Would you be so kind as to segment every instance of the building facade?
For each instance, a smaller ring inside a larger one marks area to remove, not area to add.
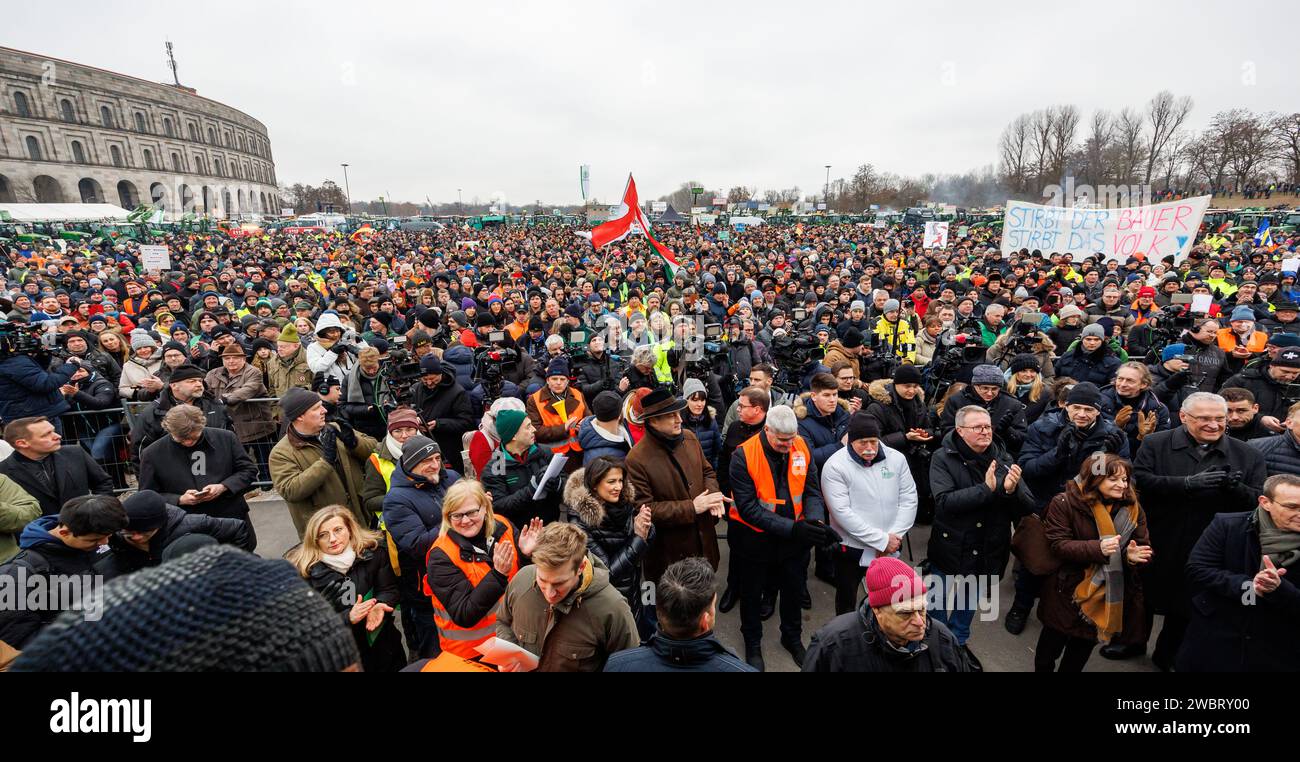
[[[0,203],[111,203],[130,209],[142,203],[154,203],[172,220],[188,212],[218,218],[241,218],[280,211],[273,157],[265,125],[241,111],[197,95],[193,89],[159,83],[0,46]]]

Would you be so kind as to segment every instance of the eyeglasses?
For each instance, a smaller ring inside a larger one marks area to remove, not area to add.
[[[983,425],[979,426],[959,426],[955,428],[971,430],[981,433],[991,432],[994,428],[990,425]]]
[[[449,514],[448,518],[451,523],[464,523],[478,518],[484,510],[480,507],[472,510],[453,514]]]

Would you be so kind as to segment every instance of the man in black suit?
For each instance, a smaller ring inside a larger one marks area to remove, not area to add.
[[[14,449],[14,453],[0,464],[0,472],[18,484],[41,504],[42,515],[57,515],[64,504],[72,498],[94,494],[111,496],[113,492],[112,479],[84,448],[78,445],[61,446],[62,437],[46,417],[26,417],[9,422],[4,428],[4,438]]]

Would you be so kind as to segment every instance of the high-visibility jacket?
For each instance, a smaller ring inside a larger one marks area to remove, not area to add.
[[[778,497],[774,478],[761,439],[766,433],[761,431],[739,447],[744,454],[749,475],[755,488],[760,506],[774,513],[784,501]],[[787,482],[793,505],[794,521],[803,520],[803,495],[809,464],[813,462],[811,453],[802,436],[796,436],[787,459]],[[734,501],[729,510],[729,517],[758,533],[764,531],[743,521]]]
[[[560,417],[550,405],[549,390],[546,386],[532,394],[533,401],[542,419],[543,426],[566,426],[566,420]],[[559,441],[544,443],[554,453],[577,453],[582,451],[577,435],[578,427],[566,428],[566,438]],[[579,390],[570,386],[569,390],[577,401],[576,410],[566,410],[570,420],[580,420],[586,416],[585,400]]]
[[[478,656],[476,646],[495,636],[496,607],[478,622],[469,627],[461,627],[452,620],[444,605],[431,590],[426,576],[422,591],[432,599],[435,623],[438,629],[441,650],[472,660]],[[493,570],[491,561],[467,561],[462,558],[461,549],[450,536],[450,532],[442,532],[426,554],[425,563],[427,567],[429,557],[434,549],[441,549],[450,561],[460,569],[475,588]],[[494,520],[504,526],[504,532],[497,542],[515,544],[513,527],[507,519],[498,515]],[[517,552],[507,577],[512,580],[519,570]]]
[[[396,576],[400,576],[400,566],[396,544],[391,534],[387,529],[381,512],[377,513],[378,527],[385,536],[392,569]],[[385,484],[385,492],[391,490],[391,475],[395,469],[396,463],[379,457],[377,453],[372,452],[370,456],[370,462],[382,477]]]
[[[671,365],[669,363],[668,352],[675,348],[675,341],[671,340],[664,340],[654,345],[655,359],[654,371],[657,381],[662,384],[668,384],[673,382],[673,373]]]
[[[1226,328],[1218,331],[1218,345],[1226,354],[1241,345],[1240,337],[1233,333],[1232,328]],[[1253,331],[1245,344],[1246,348],[1252,353],[1264,352],[1267,343],[1268,337],[1264,331]]]

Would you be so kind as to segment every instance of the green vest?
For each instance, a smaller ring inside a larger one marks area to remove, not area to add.
[[[655,345],[656,360],[655,365],[655,375],[657,380],[661,383],[672,383],[673,379],[672,369],[668,361],[668,351],[675,348],[675,342],[672,340],[665,340]]]

